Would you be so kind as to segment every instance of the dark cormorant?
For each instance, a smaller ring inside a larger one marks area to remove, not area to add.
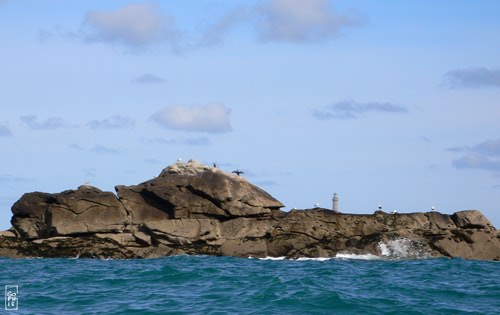
[[[237,169],[238,170],[236,170],[231,173],[234,173],[238,175],[239,176],[242,174],[244,174],[244,171],[241,171]]]

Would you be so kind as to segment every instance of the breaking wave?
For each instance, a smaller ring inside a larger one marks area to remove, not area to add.
[[[279,257],[273,257],[269,256],[257,259],[261,260],[276,260],[274,261],[282,260],[305,261],[325,261],[333,259],[348,260],[392,260],[415,259],[422,259],[431,258],[429,250],[423,243],[405,238],[396,238],[388,241],[380,241],[377,245],[378,251],[381,255],[377,255],[370,253],[361,253],[339,252],[333,257],[317,257],[313,258],[309,257],[289,258],[283,256]]]
[[[291,258],[287,258],[284,256],[279,257],[275,257],[267,256],[268,257],[257,258],[260,260],[266,260],[277,261],[281,260],[298,261],[326,261],[332,259],[332,257],[307,257]],[[253,257],[248,257],[251,259],[253,259]]]
[[[284,260],[287,258],[284,256],[278,257],[274,257],[268,256],[267,257],[257,258],[260,260]],[[250,257],[248,258],[252,259],[255,257]]]
[[[378,245],[382,257],[394,259],[417,259],[428,258],[430,257],[430,253],[427,247],[423,243],[405,238],[397,238],[384,242],[379,242]]]
[[[381,257],[376,255],[370,254],[357,254],[341,253],[337,253],[335,257],[336,259],[351,260],[379,260],[383,258]]]

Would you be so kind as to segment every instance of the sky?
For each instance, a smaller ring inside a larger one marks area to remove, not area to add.
[[[316,204],[331,209],[333,193],[338,192],[341,212],[372,213],[380,204],[385,211],[411,212],[436,210],[445,213],[471,209],[481,210],[498,229],[500,225],[500,21],[500,2],[483,0],[399,1],[258,0],[84,1],[47,0],[0,0],[0,229],[10,228],[11,206],[26,192],[38,191],[56,193],[88,183],[110,192],[117,185],[133,185],[152,178],[180,158],[184,161],[191,159],[229,171],[244,170],[246,179],[265,190],[286,205],[283,210],[311,208]]]

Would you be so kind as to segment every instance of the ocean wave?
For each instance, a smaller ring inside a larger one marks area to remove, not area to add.
[[[396,238],[384,242],[380,242],[377,244],[380,251],[381,256],[392,259],[423,259],[431,257],[429,250],[425,245],[418,241],[412,240],[405,238]]]
[[[335,259],[345,259],[368,260],[372,260],[383,259],[383,258],[375,255],[369,254],[362,254],[342,253],[338,253],[333,257],[307,257],[289,258],[283,257],[285,256],[279,257],[271,257],[271,256],[259,258],[256,259],[263,260],[280,261],[284,260],[291,261],[321,261],[319,262],[327,261]],[[254,257],[248,257],[252,259]]]
[[[266,256],[268,257],[264,257],[258,258],[256,259],[262,260],[281,261],[281,260],[296,261],[325,261],[333,259],[333,257],[306,257],[292,258],[288,258],[284,256],[278,257]],[[252,259],[254,258],[252,257],[248,257]]]
[[[300,257],[294,260],[301,261],[325,261],[330,260],[333,258],[331,257],[318,257],[314,258],[310,257]]]
[[[380,260],[384,258],[382,257],[371,254],[360,254],[342,253],[337,253],[335,257],[337,259],[343,259],[362,260]]]
[[[266,256],[268,257],[257,258],[260,260],[283,260],[288,259],[284,256],[278,257]],[[250,259],[254,259],[254,257],[249,257]]]
[[[400,260],[360,252],[352,253],[345,251],[331,257],[288,259],[284,257],[273,257],[242,259],[233,257],[191,256],[179,256],[145,260],[43,259],[24,260],[0,259],[0,268],[6,271],[0,275],[0,281],[5,284],[19,285],[19,312],[23,314],[135,314],[142,313],[163,314],[167,313],[186,314],[255,314],[260,313],[283,314],[379,314],[408,312],[414,314],[497,314],[499,308],[500,280],[493,276],[499,273],[499,265],[492,262],[443,259]],[[377,262],[359,261],[355,259],[374,260]]]

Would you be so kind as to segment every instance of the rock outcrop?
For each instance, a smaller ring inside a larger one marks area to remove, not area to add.
[[[289,212],[280,211],[283,205],[267,193],[238,175],[227,173],[217,168],[191,161],[187,163],[177,163],[164,169],[158,177],[134,186],[116,186],[117,195],[89,186],[54,194],[36,192],[23,195],[13,206],[12,229],[0,233],[0,256],[11,257],[85,257],[108,258],[147,258],[183,254],[225,255],[247,257],[283,256],[288,258],[307,257],[333,257],[340,254],[369,254],[391,257],[460,257],[468,259],[500,260],[500,234],[478,210],[461,211],[449,216],[438,212],[399,214],[389,214],[379,211],[371,215],[337,213],[326,209],[293,210]]]
[[[248,182],[239,176],[226,173],[217,168],[205,166],[195,162],[188,163],[177,163],[163,170],[159,176],[151,180],[135,186],[117,186],[116,190],[120,199],[131,214],[131,218],[134,223],[170,219],[217,219],[224,220],[241,217],[256,217],[269,216],[273,210],[279,210],[283,205],[266,192]]]
[[[25,194],[22,198],[13,205],[12,209],[13,215],[11,223],[22,239],[36,239],[54,236],[79,235],[93,233],[117,233],[124,230],[127,226],[131,224],[124,206],[112,192],[104,192],[95,187],[83,185],[76,190],[69,190],[56,194],[39,193],[39,192]]]

